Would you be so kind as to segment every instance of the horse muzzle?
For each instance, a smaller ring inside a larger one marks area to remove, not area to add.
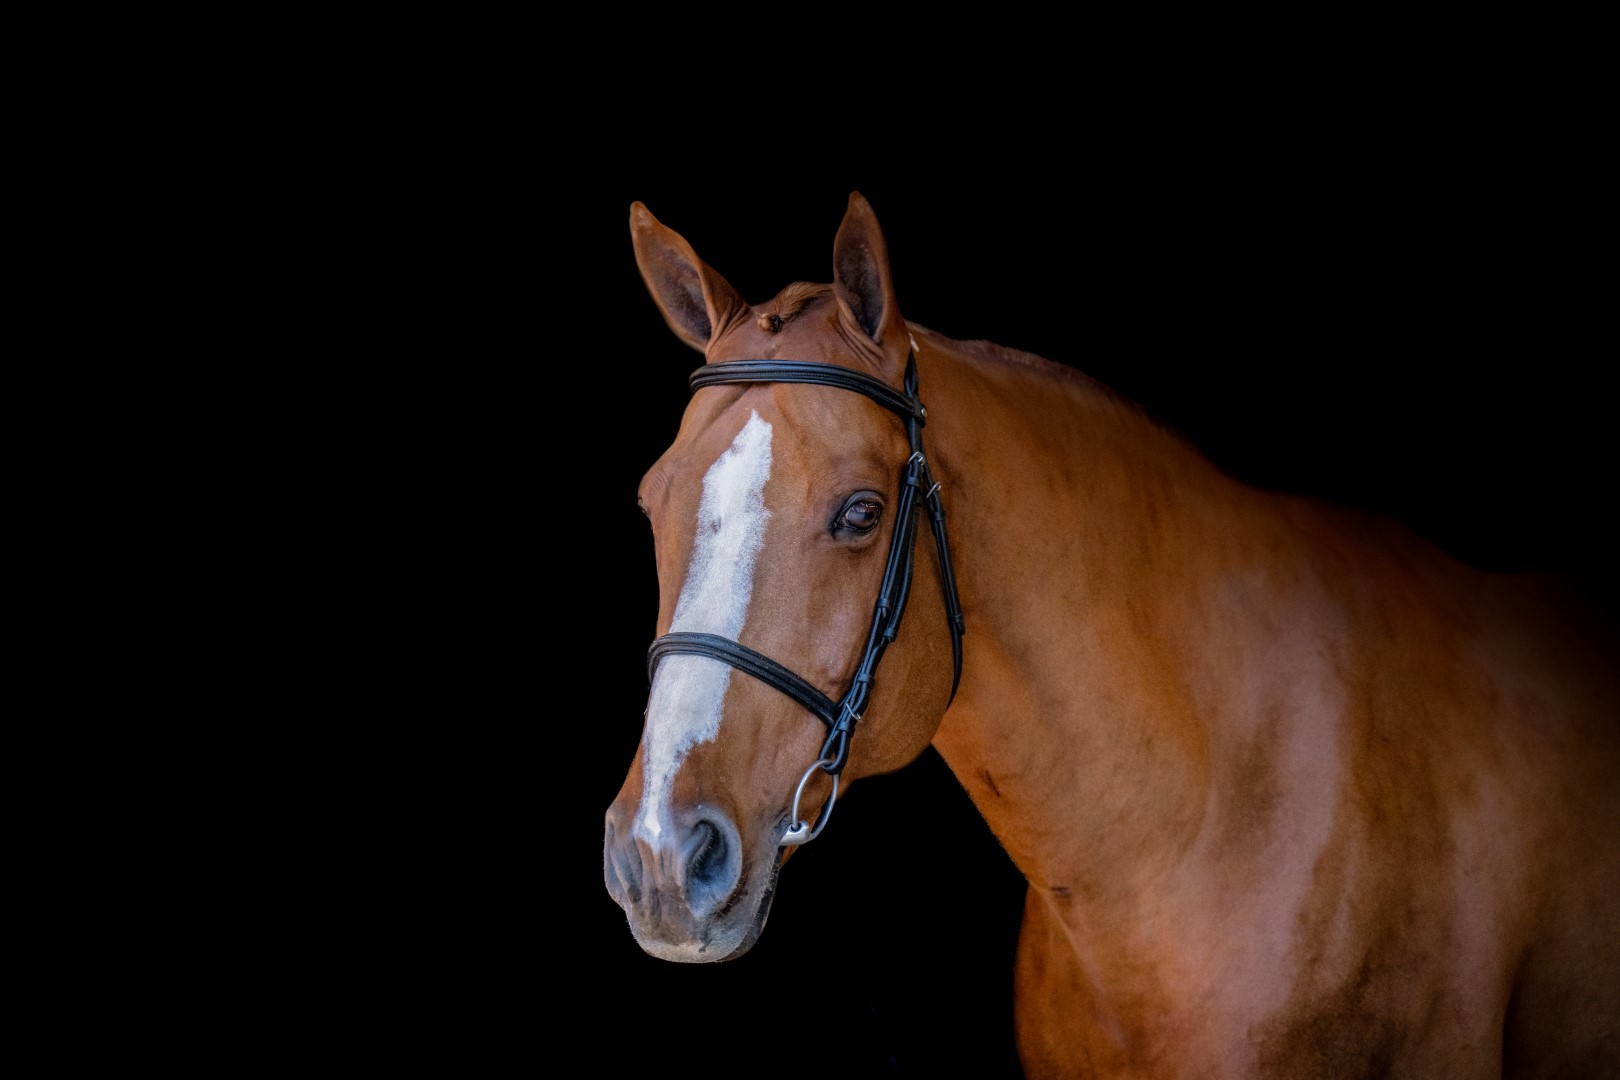
[[[741,834],[728,815],[703,807],[678,816],[675,827],[654,838],[635,828],[633,816],[615,804],[607,813],[604,847],[604,880],[608,893],[624,911],[633,937],[645,952],[659,959],[684,963],[715,962],[740,956],[752,946],[763,927],[775,881],[776,861],[748,875]]]

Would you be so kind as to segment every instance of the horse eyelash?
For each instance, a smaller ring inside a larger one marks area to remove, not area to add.
[[[871,531],[876,528],[887,508],[885,503],[881,499],[868,496],[857,496],[842,503],[829,525],[829,531],[832,535],[836,536],[840,530],[847,530],[854,533],[863,534]],[[858,504],[865,502],[874,503],[878,508],[877,516],[879,520],[867,529],[858,529],[853,526],[841,524],[851,508]]]

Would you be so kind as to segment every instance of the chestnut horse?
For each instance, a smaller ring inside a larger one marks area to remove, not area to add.
[[[1072,368],[988,342],[952,340],[902,318],[884,236],[869,202],[854,192],[835,238],[831,284],[796,283],[753,305],[638,201],[629,212],[635,260],[674,335],[704,355],[675,441],[642,478],[638,498],[653,527],[660,596],[642,741],[605,823],[604,882],[648,955],[687,964],[738,958],[759,938],[786,858],[835,822],[838,787],[904,767],[932,744],[1028,882],[1014,977],[1017,1050],[1028,1077],[1614,1077],[1620,1074],[1620,705],[1614,637],[1542,576],[1487,573],[1462,564],[1395,522],[1320,500],[1245,486],[1130,402]]]

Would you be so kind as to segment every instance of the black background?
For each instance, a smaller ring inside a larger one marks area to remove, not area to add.
[[[323,470],[322,509],[357,528],[321,556],[338,579],[305,652],[350,681],[320,703],[360,718],[297,746],[326,794],[296,877],[269,890],[290,920],[268,938],[308,962],[298,990],[324,1025],[407,1060],[576,1062],[586,1075],[937,1076],[1013,1077],[1010,968],[1022,895],[1018,876],[936,756],[851,789],[823,834],[785,867],[769,926],[751,954],[721,965],[670,965],[642,955],[602,883],[602,820],[637,749],[657,600],[650,531],[636,507],[637,481],[675,434],[698,356],[669,332],[635,269],[628,208],[639,199],[753,302],[796,280],[829,280],[833,239],[852,189],[868,197],[883,228],[903,314],[949,337],[988,339],[1080,368],[1140,402],[1239,478],[1392,513],[1465,560],[1491,570],[1554,569],[1575,573],[1605,603],[1614,595],[1607,516],[1614,456],[1607,383],[1612,334],[1593,340],[1599,286],[1584,264],[1592,207],[1587,148],[1558,132],[1483,111],[1439,123],[1403,112],[1270,113],[1243,123],[1184,110],[1111,128],[864,132],[771,119],[685,131],[650,146],[643,126],[542,117],[543,137],[518,138],[503,124],[440,132],[432,169],[385,198],[353,240],[396,292],[359,315],[388,324],[391,343],[331,411],[347,445]],[[325,521],[299,543],[333,542]],[[319,949],[294,943],[318,923]]]

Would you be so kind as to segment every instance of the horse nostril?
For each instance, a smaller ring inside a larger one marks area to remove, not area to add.
[[[701,822],[695,827],[692,843],[696,849],[688,864],[689,881],[700,884],[711,883],[722,873],[725,853],[723,839],[710,822]]]
[[[688,906],[695,916],[702,917],[718,909],[728,901],[740,878],[741,872],[740,842],[734,827],[723,818],[703,818],[694,823],[684,845],[684,884]]]

